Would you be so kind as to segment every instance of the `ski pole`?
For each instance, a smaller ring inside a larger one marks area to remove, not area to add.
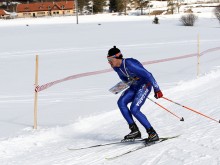
[[[184,121],[184,120],[183,116],[182,118],[178,116],[169,110],[158,103],[149,98],[148,99],[157,105],[165,110],[170,113],[174,116],[180,119],[180,121]]]
[[[220,123],[220,119],[219,121],[210,117],[195,110],[186,106],[179,104],[181,103],[174,102],[174,101],[169,99],[165,97],[161,97],[164,99],[178,105],[183,107],[184,108],[194,112],[205,117],[217,122]]]

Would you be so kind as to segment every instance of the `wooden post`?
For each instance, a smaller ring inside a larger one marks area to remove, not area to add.
[[[34,107],[34,129],[37,129],[37,118],[38,104],[38,92],[35,91]],[[36,55],[36,60],[35,75],[35,89],[38,85],[38,55]]]
[[[198,33],[198,48],[197,61],[197,78],[199,76],[200,72],[200,36]]]

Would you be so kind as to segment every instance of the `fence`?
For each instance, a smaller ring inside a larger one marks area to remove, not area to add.
[[[70,76],[57,80],[41,85],[38,85],[38,54],[36,57],[36,68],[35,85],[35,95],[34,112],[34,127],[36,130],[37,126],[37,104],[38,92],[42,91],[51,87],[62,82],[71,80],[88,76],[96,75],[106,73],[113,71],[113,69],[107,69],[95,71],[82,73]],[[191,54],[174,57],[162,59],[150,61],[142,62],[143,65],[147,65],[170,61],[183,59],[197,56],[199,57],[211,52],[220,50],[220,47],[214,47],[216,48],[211,48],[204,51],[200,53],[193,53]]]

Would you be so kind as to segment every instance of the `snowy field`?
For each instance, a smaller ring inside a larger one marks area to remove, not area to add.
[[[141,16],[112,16],[106,15],[84,16],[79,17],[80,24],[76,24],[75,17],[69,17],[5,20],[0,20],[0,41],[1,45],[0,54],[0,159],[1,165],[83,165],[88,164],[135,165],[220,165],[220,138],[219,123],[206,118],[162,99],[156,101],[178,115],[184,117],[185,121],[181,122],[173,116],[148,100],[146,102],[142,109],[161,137],[180,135],[180,137],[149,147],[113,160],[105,159],[135,148],[142,144],[114,145],[77,151],[71,151],[67,149],[118,141],[130,131],[117,106],[117,100],[120,95],[112,94],[107,90],[119,81],[117,75],[113,72],[95,75],[64,82],[56,85],[39,93],[38,130],[33,129],[35,55],[39,55],[39,84],[41,85],[76,74],[102,70],[111,68],[106,59],[107,51],[114,45],[118,46],[125,57],[132,57],[144,62],[182,56],[197,53],[197,37],[200,36],[200,52],[213,48],[220,47],[220,24],[211,12],[198,14],[199,18],[194,27],[183,27],[179,20],[180,15],[166,16],[159,16],[160,25],[152,24],[153,17]],[[188,106],[217,120],[220,120],[220,49],[206,53],[201,57],[200,76],[196,77],[197,67],[196,69],[197,58],[194,57],[152,64],[145,66],[155,77],[165,96],[184,105]],[[138,123],[144,137],[148,137],[143,127]],[[153,99],[153,92],[149,97]]]

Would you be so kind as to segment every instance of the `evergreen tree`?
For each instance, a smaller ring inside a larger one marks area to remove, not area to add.
[[[119,12],[123,12],[125,7],[124,1],[127,1],[125,0],[118,0],[117,3],[117,11]]]
[[[84,9],[87,9],[89,1],[90,0],[78,0],[78,9],[81,14],[83,13]]]
[[[84,7],[84,9],[90,12],[90,13],[94,12],[92,10],[92,1],[90,0],[85,0]]]
[[[127,6],[131,0],[110,0],[109,3],[110,1],[109,6],[110,13],[111,12],[123,12],[124,11],[126,15]]]
[[[93,12],[96,13],[103,12],[103,8],[106,4],[106,0],[93,0]]]
[[[117,0],[110,0],[109,3],[109,8],[110,12],[116,12],[117,10],[117,6],[116,8],[117,4]]]
[[[110,2],[109,4],[109,8],[110,12],[122,12],[124,9],[124,5],[123,1],[125,0],[111,0],[108,2]]]

